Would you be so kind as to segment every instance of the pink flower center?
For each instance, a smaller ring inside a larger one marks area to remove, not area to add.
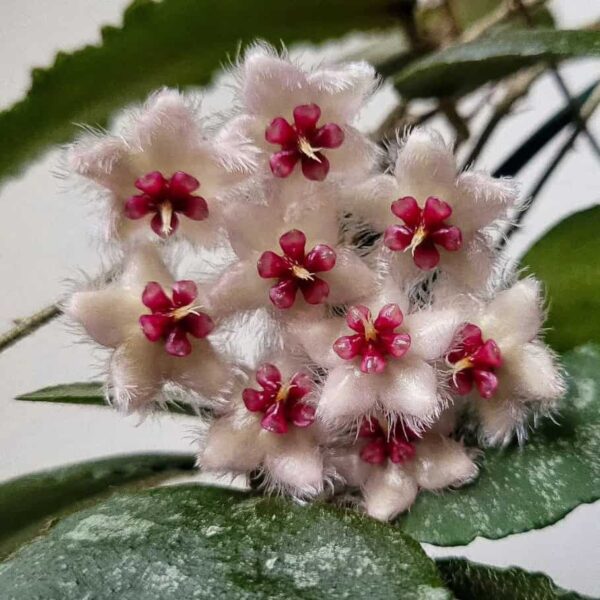
[[[309,375],[303,372],[296,372],[287,383],[283,383],[280,371],[276,366],[266,363],[259,368],[256,374],[256,380],[262,389],[247,388],[243,390],[242,398],[247,409],[252,412],[262,412],[261,427],[268,431],[279,434],[286,434],[291,424],[301,428],[309,427],[315,420],[315,407],[301,400],[313,390],[313,383]]]
[[[321,243],[305,254],[306,236],[300,230],[292,230],[279,237],[279,243],[284,255],[281,256],[271,251],[264,252],[260,257],[257,264],[259,276],[266,279],[277,278],[278,282],[271,287],[269,294],[270,300],[277,308],[284,309],[290,308],[295,302],[297,291],[301,291],[307,303],[312,304],[324,303],[329,294],[329,286],[327,282],[315,275],[315,273],[330,271],[335,266],[336,254],[332,248]]]
[[[303,174],[308,180],[321,181],[326,178],[330,167],[329,162],[321,151],[325,149],[336,149],[344,142],[344,132],[337,124],[329,123],[317,128],[317,123],[321,115],[321,108],[315,104],[308,104],[295,107],[293,111],[294,125],[290,124],[284,117],[276,117],[267,128],[265,134],[265,139],[272,144],[277,144],[281,146],[281,150],[270,157],[270,166],[273,173],[276,177],[286,178],[291,174],[298,162],[300,162]]]
[[[440,254],[437,245],[448,251],[458,251],[462,245],[462,232],[458,227],[446,224],[446,220],[452,216],[452,208],[445,202],[433,197],[427,198],[423,210],[419,207],[415,198],[408,196],[394,201],[391,206],[392,213],[403,221],[405,225],[392,225],[386,228],[384,235],[384,244],[393,251],[404,251],[410,249],[414,262],[420,269],[430,270],[436,267],[440,260]]]
[[[471,391],[474,384],[482,398],[489,399],[496,393],[499,382],[496,371],[502,364],[502,357],[500,349],[493,339],[483,340],[481,329],[474,324],[466,323],[458,334],[453,349],[447,354],[447,363],[452,366],[451,385],[458,394],[465,395]]]
[[[338,338],[333,345],[333,349],[342,359],[351,360],[360,355],[362,358],[360,366],[361,371],[365,373],[380,373],[384,371],[386,364],[386,356],[389,355],[398,359],[403,357],[410,347],[411,339],[409,334],[395,331],[403,323],[403,314],[397,304],[387,304],[380,311],[374,322],[371,313],[367,307],[360,305],[350,307],[346,317],[346,322],[351,329],[357,332],[357,334]]]
[[[382,465],[387,459],[396,464],[402,464],[414,458],[416,451],[414,442],[419,437],[410,429],[398,421],[388,432],[376,418],[364,418],[359,429],[358,436],[368,441],[360,450],[360,456],[363,461],[371,464]]]
[[[167,180],[159,171],[153,171],[135,180],[135,185],[142,193],[128,198],[124,208],[125,216],[130,219],[139,219],[149,214],[154,214],[150,222],[152,230],[158,235],[164,238],[168,237],[175,232],[179,224],[179,213],[193,220],[200,221],[208,218],[208,208],[205,199],[191,193],[199,188],[200,184],[193,176],[181,171],[176,172]]]
[[[172,288],[172,299],[168,296],[159,283],[155,282],[149,282],[144,289],[142,296],[142,303],[150,309],[152,314],[140,315],[139,322],[144,333],[149,341],[154,342],[161,340],[165,342],[165,349],[172,356],[183,357],[191,354],[192,348],[188,335],[198,338],[204,338],[214,329],[214,323],[208,315],[199,311],[199,307],[194,305],[197,295],[197,287],[193,281],[183,280],[175,283]]]

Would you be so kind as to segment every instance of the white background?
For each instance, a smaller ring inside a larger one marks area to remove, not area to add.
[[[98,374],[97,359],[89,346],[79,344],[62,322],[53,322],[0,356],[0,480],[45,468],[95,457],[146,450],[190,451],[188,432],[194,421],[166,416],[139,423],[133,418],[123,418],[104,408],[16,404],[14,396],[50,384],[94,379]],[[9,329],[13,318],[26,316],[60,297],[65,289],[65,280],[77,274],[78,268],[94,275],[100,267],[100,256],[90,240],[91,229],[85,202],[51,175],[57,164],[58,152],[53,150],[0,188],[0,330]],[[30,68],[50,65],[56,50],[71,50],[99,40],[99,26],[119,23],[125,0],[1,0],[0,15],[0,109],[9,106],[27,92]],[[516,565],[550,574],[559,585],[592,595],[600,595],[600,503],[577,508],[560,523],[545,530],[516,535],[497,541],[478,539],[467,547],[440,550],[427,548],[432,554],[461,554],[478,561],[499,565]],[[598,162],[582,137],[553,177],[510,248],[515,257],[543,231],[569,213],[598,202],[600,195]],[[521,138],[563,103],[552,81],[547,78],[537,83],[511,119],[494,137],[478,166],[493,169]],[[591,0],[565,0],[550,2],[564,27],[575,26],[600,17],[600,2]],[[571,90],[578,91],[599,74],[600,61],[587,60],[565,66],[562,71]],[[385,88],[364,113],[362,121],[364,128],[374,127],[394,101],[393,93]],[[556,140],[520,176],[527,190],[562,140]],[[222,106],[228,97],[212,93],[207,105]],[[593,119],[591,129],[600,140],[600,118]]]

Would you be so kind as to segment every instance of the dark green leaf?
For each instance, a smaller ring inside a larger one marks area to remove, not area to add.
[[[511,177],[516,175],[541,149],[570,123],[574,120],[576,113],[584,104],[598,85],[598,80],[573,98],[571,105],[567,105],[560,109],[546,121],[517,148],[493,173],[493,177]]]
[[[83,382],[81,383],[63,384],[44,388],[18,396],[16,400],[24,401],[43,402],[107,406],[106,400],[102,384],[99,382]],[[165,406],[168,411],[172,413],[196,416],[200,411],[200,409],[196,409],[191,406],[174,402],[169,402]]]
[[[506,76],[522,68],[544,60],[557,60],[580,56],[600,56],[600,35],[593,31],[562,31],[550,29],[536,29],[531,31],[517,30],[503,30],[493,35],[488,35],[472,42],[450,47],[418,61],[414,63],[399,73],[394,80],[397,88],[404,97],[439,97],[466,93],[486,83]]]
[[[548,232],[530,249],[522,260],[522,264],[543,281],[550,299],[549,308],[547,341],[557,350],[564,351],[590,341],[600,342],[600,235],[600,207],[595,207],[570,216]]]
[[[515,567],[504,569],[497,568],[470,562],[465,559],[443,559],[436,561],[441,574],[450,590],[461,600],[480,600],[484,599],[507,600],[583,600],[583,596],[557,587],[549,577],[540,573],[531,573]]]
[[[578,505],[600,499],[600,372],[600,345],[587,345],[571,351],[564,358],[564,364],[569,374],[570,389],[555,422],[546,419],[531,435],[529,440],[522,448],[510,447],[503,450],[487,450],[484,454],[480,476],[472,485],[446,494],[422,493],[408,515],[400,519],[399,523],[404,531],[418,540],[444,546],[467,544],[478,536],[494,539],[517,533],[547,526],[559,520]]]
[[[441,600],[452,597],[443,586],[434,563],[424,553],[418,543],[393,528],[358,514],[320,505],[300,506],[283,500],[266,498],[236,491],[198,486],[177,486],[115,496],[103,503],[64,519],[44,536],[23,548],[9,560],[0,565],[0,588],[11,600],[65,600],[87,598],[128,600],[206,598],[248,599],[399,598],[406,600],[429,598]]]
[[[0,485],[0,557],[7,555],[19,544],[51,526],[59,516],[80,508],[85,501],[107,494],[116,488],[128,484],[151,484],[181,472],[193,470],[195,457],[184,455],[157,454],[153,455],[137,455],[116,457],[78,464],[11,480]]]
[[[105,125],[111,112],[129,102],[140,99],[161,86],[206,85],[229,57],[235,57],[240,43],[247,44],[260,37],[276,44],[304,41],[315,42],[340,36],[351,31],[394,26],[393,0],[265,0],[256,3],[246,0],[164,0],[160,2],[136,0],[126,12],[122,28],[104,27],[101,46],[89,46],[71,54],[59,53],[54,64],[47,70],[35,69],[27,98],[0,114],[0,179],[16,170],[50,145],[68,141],[77,131],[76,123]]]

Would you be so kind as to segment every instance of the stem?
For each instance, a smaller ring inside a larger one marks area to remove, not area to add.
[[[16,326],[0,336],[0,352],[11,346],[22,338],[29,335],[61,314],[61,310],[57,304],[53,304],[48,306],[28,317],[23,319],[19,319]]]
[[[475,162],[497,127],[505,116],[509,114],[515,102],[527,94],[531,85],[545,70],[545,66],[536,66],[529,70],[518,74],[509,81],[508,87],[504,96],[496,105],[493,113],[486,124],[462,166],[462,169]]]
[[[510,225],[506,231],[500,246],[505,244],[508,237],[512,235],[519,227],[532,205],[534,199],[538,196],[542,189],[562,160],[574,144],[577,138],[585,126],[585,124],[600,104],[600,85],[598,85],[588,100],[583,106],[580,112],[581,118],[581,122],[576,122],[573,129],[572,133],[566,141],[559,149],[542,175],[534,185],[529,195],[530,201],[526,208],[521,211],[515,221]]]
[[[464,142],[469,139],[470,135],[468,124],[458,112],[454,101],[447,98],[442,98],[440,101],[440,109],[455,130],[456,136],[456,141],[455,145],[457,149]]]

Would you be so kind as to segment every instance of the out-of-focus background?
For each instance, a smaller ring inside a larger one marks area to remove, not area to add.
[[[147,450],[189,451],[193,419],[165,415],[140,422],[136,417],[125,418],[103,408],[17,403],[13,399],[16,395],[54,384],[97,379],[103,356],[79,342],[61,321],[55,321],[0,355],[0,480],[89,458]],[[102,261],[91,235],[88,204],[54,175],[60,152],[54,149],[0,188],[0,332],[11,327],[13,319],[28,315],[60,298],[67,281],[81,270],[91,274],[99,273]],[[57,50],[69,51],[99,40],[99,28],[106,24],[119,25],[127,0],[1,0],[0,15],[0,109],[8,107],[27,92],[32,67],[50,65]],[[427,548],[434,555],[463,555],[477,561],[501,566],[514,565],[549,574],[558,585],[592,595],[600,595],[600,504],[580,506],[554,527],[493,541],[478,539],[466,547],[445,549]],[[517,258],[541,233],[566,215],[600,201],[600,178],[598,164],[584,136],[580,136],[572,152],[560,165],[508,249]],[[479,167],[495,168],[514,145],[565,102],[551,77],[545,75],[532,86],[531,92],[496,133],[479,160]],[[561,28],[577,27],[600,17],[600,0],[556,0],[548,3]],[[566,62],[560,69],[570,90],[577,93],[600,73],[600,60],[583,60]],[[361,125],[366,131],[376,128],[396,101],[395,92],[384,86],[361,117]],[[320,48],[298,48],[293,51],[308,62],[336,55],[361,43],[354,38]],[[528,190],[567,134],[556,138],[519,176]],[[223,109],[231,99],[227,90],[207,91],[206,108]],[[600,140],[600,113],[589,124],[589,128]],[[451,140],[450,130],[443,120],[433,122]]]

